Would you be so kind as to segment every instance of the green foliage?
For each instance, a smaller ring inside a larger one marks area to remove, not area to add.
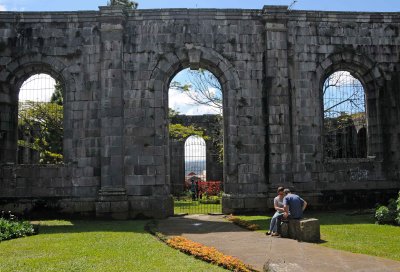
[[[53,103],[58,104],[56,105],[62,106],[63,104],[63,100],[62,87],[61,83],[57,81],[55,86],[55,90],[51,97],[50,102]]]
[[[387,206],[383,206],[383,205],[378,206],[375,212],[375,217],[377,225],[378,224],[395,224],[400,225],[400,191],[397,200],[393,199],[390,199]]]
[[[19,146],[32,149],[38,151],[40,155],[40,163],[44,164],[55,163],[62,163],[63,159],[62,155],[63,149],[63,106],[56,103],[60,103],[60,101],[55,95],[54,99],[58,101],[54,103],[38,102],[27,101],[20,105],[19,114],[19,127],[20,139],[18,143]]]
[[[325,118],[324,120],[325,128],[329,131],[336,131],[356,124],[360,126],[366,126],[366,123],[365,112],[360,112],[352,114],[349,114],[345,112],[341,112],[339,116],[332,118]]]
[[[381,206],[377,208],[375,212],[375,218],[379,224],[390,224],[394,223],[395,217],[395,212],[387,207],[388,206]]]
[[[3,218],[0,218],[0,241],[13,239],[28,236],[35,234],[33,226],[28,222],[24,221],[15,221],[7,220]]]
[[[210,138],[204,135],[204,131],[200,130],[193,126],[184,126],[180,124],[169,124],[169,134],[171,138],[176,139],[182,141],[191,136],[195,135],[201,137],[205,140],[209,140],[207,139]]]
[[[171,108],[169,108],[168,117],[170,119],[171,119],[176,116],[180,114],[180,112],[175,110]]]
[[[138,3],[134,1],[126,0],[110,0],[112,1],[108,1],[108,6],[117,5],[124,6],[129,8],[136,9],[138,7]]]

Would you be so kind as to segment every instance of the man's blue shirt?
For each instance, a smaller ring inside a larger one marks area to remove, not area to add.
[[[284,205],[285,205],[289,206],[290,218],[297,219],[299,219],[303,217],[303,212],[302,208],[304,203],[304,201],[302,198],[295,194],[289,194],[285,196],[283,200]]]

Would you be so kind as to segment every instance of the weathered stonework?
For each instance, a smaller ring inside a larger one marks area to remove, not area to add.
[[[224,120],[224,212],[232,212],[264,210],[278,185],[289,186],[304,197],[311,205],[338,204],[347,202],[341,196],[353,192],[377,193],[394,192],[400,188],[400,94],[399,85],[400,13],[357,13],[288,11],[286,6],[267,6],[259,10],[219,10],[209,9],[131,10],[118,5],[87,12],[0,12],[0,164],[0,199],[2,207],[20,208],[31,207],[38,200],[52,200],[61,211],[119,218],[131,218],[137,216],[167,217],[173,213],[170,183],[169,146],[167,127],[169,83],[176,73],[187,67],[208,69],[219,79],[223,92]],[[47,73],[64,84],[64,149],[65,165],[48,167],[16,165],[18,91],[24,80],[35,73]],[[324,158],[322,132],[322,85],[327,76],[338,69],[350,71],[361,81],[365,89],[368,120],[368,159],[331,161]]]

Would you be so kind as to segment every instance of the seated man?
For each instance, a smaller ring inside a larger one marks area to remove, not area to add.
[[[284,208],[284,213],[283,217],[285,218],[296,219],[301,219],[303,216],[303,212],[307,206],[307,202],[302,199],[302,198],[295,194],[292,194],[290,190],[285,188],[284,192],[285,196],[283,200]]]

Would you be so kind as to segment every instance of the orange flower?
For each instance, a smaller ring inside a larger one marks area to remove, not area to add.
[[[256,224],[253,224],[247,221],[243,220],[240,219],[234,216],[231,215],[227,217],[227,220],[230,221],[239,226],[247,229],[252,231],[259,230],[260,228],[260,226]]]
[[[217,250],[213,247],[208,247],[203,245],[199,243],[194,242],[181,236],[175,236],[165,241],[168,245],[183,252],[194,256],[205,261],[221,266],[232,271],[243,272],[249,272],[254,271],[251,267],[245,264],[237,258],[230,256],[225,255]]]

